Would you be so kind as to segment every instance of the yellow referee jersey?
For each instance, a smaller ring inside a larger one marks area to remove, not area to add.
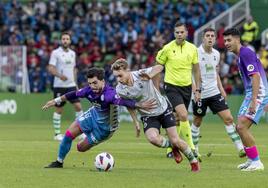
[[[197,49],[195,45],[187,41],[185,41],[182,45],[178,45],[175,39],[167,44],[157,53],[156,60],[158,63],[165,66],[165,76],[164,81],[173,85],[180,86],[188,86],[192,84],[192,65],[198,63],[198,56]]]

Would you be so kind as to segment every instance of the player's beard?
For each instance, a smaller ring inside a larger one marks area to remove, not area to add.
[[[99,88],[92,89],[93,92],[97,95],[101,94],[104,86],[103,87],[99,87]]]
[[[65,44],[67,43],[63,44],[62,43],[62,47],[66,50],[69,48],[69,44]]]

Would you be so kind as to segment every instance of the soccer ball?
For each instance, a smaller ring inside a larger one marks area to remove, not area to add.
[[[115,164],[114,159],[112,155],[106,152],[104,152],[99,154],[95,157],[95,161],[94,164],[97,170],[100,171],[111,171],[113,169],[114,165]]]

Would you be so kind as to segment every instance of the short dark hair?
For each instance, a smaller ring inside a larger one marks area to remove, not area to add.
[[[71,40],[71,36],[70,32],[66,31],[65,31],[61,33],[61,39],[64,35],[68,35],[70,38]]]
[[[205,28],[203,32],[203,36],[204,36],[206,32],[214,32],[216,35],[216,30],[212,28],[208,27],[210,28]]]
[[[223,34],[223,36],[227,36],[230,35],[238,37],[240,37],[240,31],[238,29],[234,28],[230,28],[226,30],[225,30]]]
[[[99,79],[97,80],[103,80],[104,78],[104,69],[95,67],[91,67],[93,68],[89,68],[87,74],[87,78],[91,78],[96,77]]]
[[[182,26],[184,26],[187,31],[187,29],[186,24],[183,23],[179,21],[177,21],[174,26],[174,28]]]

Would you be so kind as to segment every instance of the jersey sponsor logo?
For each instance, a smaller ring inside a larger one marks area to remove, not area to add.
[[[214,69],[212,65],[210,64],[205,64],[206,72],[210,72],[214,71]]]
[[[255,69],[254,65],[250,64],[247,66],[247,70],[250,72],[254,70]]]
[[[68,60],[64,63],[69,64],[73,63],[69,60]]]

